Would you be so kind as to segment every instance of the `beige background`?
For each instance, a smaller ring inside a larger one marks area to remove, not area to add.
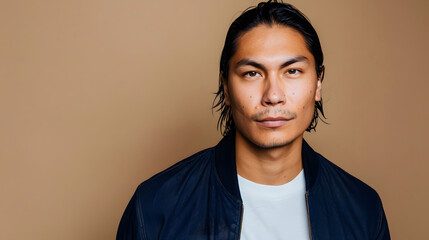
[[[245,8],[257,2],[249,0],[193,1],[109,1],[12,1],[0,0],[0,239],[114,239],[118,223],[127,203],[138,184],[160,170],[197,151],[216,144],[221,135],[216,131],[217,114],[212,115],[210,108],[217,85],[218,62],[226,31],[230,23]],[[423,0],[391,1],[296,0],[292,2],[309,16],[319,33],[325,53],[327,71],[323,89],[326,112],[330,125],[320,124],[316,133],[306,134],[313,147],[337,164],[375,188],[382,197],[393,239],[425,239],[429,212],[428,175],[428,101],[429,14],[429,3]]]

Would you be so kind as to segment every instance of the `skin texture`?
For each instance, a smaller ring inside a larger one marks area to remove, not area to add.
[[[302,169],[301,153],[303,134],[313,118],[315,101],[321,100],[321,80],[317,78],[314,57],[307,48],[304,37],[295,29],[279,25],[260,25],[253,28],[241,36],[238,40],[237,50],[230,60],[230,64],[228,80],[224,81],[225,103],[231,107],[234,121],[236,126],[236,157],[238,174],[245,178],[258,183],[270,185],[278,185],[286,183],[293,179]]]

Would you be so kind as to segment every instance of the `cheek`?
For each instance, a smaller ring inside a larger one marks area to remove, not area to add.
[[[244,93],[240,93],[240,94],[235,96],[232,104],[234,109],[235,109],[245,115],[249,115],[253,108],[254,109],[258,109],[258,106],[254,104],[254,99],[255,99],[253,95],[246,94]]]
[[[286,96],[288,96],[290,100],[295,102],[306,101],[311,98],[315,99],[314,98],[314,91],[315,90],[304,87],[293,87],[295,88],[286,89]]]
[[[314,112],[315,102],[314,95],[314,91],[310,91],[307,95],[305,99],[306,100],[302,102],[302,105],[301,110],[306,117],[306,118],[310,118],[313,116]]]
[[[312,112],[313,110],[314,103],[315,89],[311,88],[309,90],[309,85],[308,87],[298,88],[291,90],[288,95],[289,97],[289,102],[294,104],[296,108],[295,110],[301,112],[305,112],[307,111]]]
[[[231,87],[233,87],[231,93],[231,104],[234,110],[240,112],[245,115],[250,115],[255,109],[259,109],[259,107],[257,103],[258,101],[258,97],[252,89],[244,88],[245,87],[238,88],[241,90],[239,91],[234,91],[234,86]]]

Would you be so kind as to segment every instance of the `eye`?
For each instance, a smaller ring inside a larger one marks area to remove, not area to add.
[[[300,73],[301,71],[297,69],[289,69],[286,73],[289,75],[296,75]]]
[[[259,75],[260,77],[260,74],[258,72],[254,71],[249,71],[243,74],[245,75],[243,76],[248,77],[255,77]]]

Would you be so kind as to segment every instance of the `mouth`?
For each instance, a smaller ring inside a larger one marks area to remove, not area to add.
[[[291,120],[291,118],[279,117],[267,117],[265,118],[257,119],[256,122],[261,125],[268,128],[275,128],[280,127],[284,125],[289,121]]]

